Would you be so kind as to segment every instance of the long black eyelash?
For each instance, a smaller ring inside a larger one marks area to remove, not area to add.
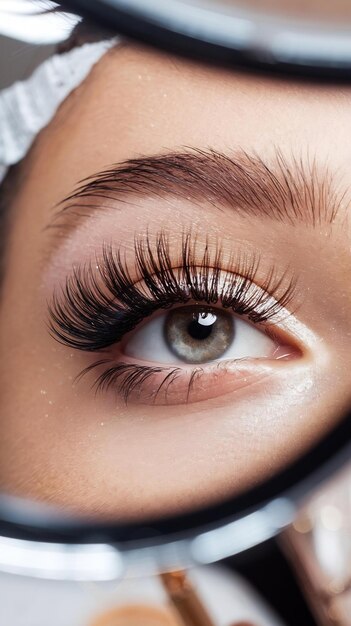
[[[97,352],[121,341],[125,334],[131,331],[144,319],[160,309],[166,309],[178,304],[193,301],[208,305],[220,303],[223,308],[230,308],[239,315],[244,315],[254,323],[273,322],[276,317],[290,302],[295,290],[295,280],[286,281],[286,273],[278,276],[273,267],[259,289],[255,286],[260,257],[243,254],[233,258],[224,266],[220,247],[216,245],[214,255],[208,242],[201,245],[202,253],[199,261],[199,243],[190,233],[183,235],[181,252],[176,261],[172,260],[169,241],[165,233],[160,232],[153,243],[148,236],[135,238],[135,259],[133,263],[133,277],[126,258],[121,251],[114,252],[111,245],[104,245],[101,260],[75,268],[59,293],[55,293],[49,308],[49,329],[55,339],[72,348],[92,352]]]
[[[147,380],[151,379],[158,374],[163,374],[162,381],[148,394],[154,402],[163,390],[166,398],[168,389],[181,373],[181,368],[177,367],[166,367],[148,366],[126,363],[114,363],[112,359],[104,359],[93,363],[82,371],[79,375],[76,380],[79,380],[91,371],[101,367],[105,368],[101,375],[95,381],[93,386],[97,392],[103,392],[111,387],[117,390],[126,404],[131,394],[136,390],[140,392]],[[195,375],[200,368],[197,368],[192,375],[189,383],[187,396],[189,396]]]

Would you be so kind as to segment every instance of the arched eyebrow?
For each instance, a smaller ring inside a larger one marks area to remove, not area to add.
[[[50,226],[69,229],[98,210],[107,206],[107,200],[127,202],[131,197],[151,197],[166,198],[171,196],[230,210],[245,216],[282,222],[291,225],[304,224],[311,227],[333,223],[345,195],[335,188],[332,175],[327,167],[318,166],[315,159],[292,158],[287,160],[278,149],[270,163],[258,155],[239,150],[231,156],[212,149],[206,150],[190,148],[181,151],[135,158],[115,165],[80,182],[78,188],[61,202]]]

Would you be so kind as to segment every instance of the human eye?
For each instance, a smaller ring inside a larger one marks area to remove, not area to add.
[[[250,384],[269,372],[265,364],[297,358],[301,353],[297,340],[281,329],[280,324],[289,314],[286,308],[293,297],[295,286],[294,278],[279,274],[272,268],[261,286],[257,282],[259,259],[242,253],[232,256],[228,263],[223,260],[219,241],[200,243],[190,234],[183,235],[178,251],[171,246],[166,234],[161,231],[153,240],[148,236],[135,238],[133,259],[128,261],[122,251],[105,244],[101,255],[92,263],[74,268],[60,292],[55,293],[49,309],[51,333],[56,340],[71,348],[90,353],[97,353],[100,357],[81,371],[78,378],[96,371],[95,388],[101,391],[113,390],[127,402],[170,404],[201,401]]]
[[[143,361],[154,361],[159,363],[196,364],[204,364],[229,359],[237,359],[274,357],[278,352],[279,348],[277,342],[263,331],[256,328],[254,324],[249,323],[233,313],[221,308],[198,304],[192,304],[179,307],[157,316],[138,329],[126,343],[124,349],[124,354]]]

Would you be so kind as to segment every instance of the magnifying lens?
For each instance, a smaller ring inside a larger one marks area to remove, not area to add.
[[[322,407],[321,428],[304,440],[304,425],[313,413],[314,422],[318,421],[318,411],[311,400],[305,406],[303,400],[308,381],[302,378],[295,397],[302,432],[295,431],[293,445],[275,464],[270,462],[278,439],[267,437],[262,455],[260,447],[253,448],[230,481],[224,466],[222,482],[217,467],[215,480],[200,466],[194,486],[190,475],[187,483],[181,453],[179,464],[172,456],[172,429],[168,438],[160,434],[165,422],[152,427],[153,437],[161,437],[160,457],[167,457],[172,470],[164,479],[164,489],[157,496],[151,488],[149,500],[159,499],[160,507],[144,505],[145,514],[135,514],[134,502],[148,500],[149,483],[143,479],[157,459],[151,459],[147,448],[134,458],[128,474],[126,464],[119,466],[120,445],[126,432],[116,442],[116,469],[123,468],[126,484],[123,494],[109,491],[94,509],[78,505],[59,506],[54,500],[49,502],[24,499],[4,487],[0,501],[0,568],[4,571],[54,578],[88,580],[109,580],[131,572],[153,572],[214,562],[226,557],[238,555],[276,535],[293,521],[300,505],[308,493],[333,475],[350,460],[351,415],[347,401],[337,401]],[[64,7],[113,31],[182,55],[244,68],[319,78],[348,79],[351,66],[350,8],[348,3],[312,6],[302,10],[272,2],[250,3],[197,1],[85,0],[67,0]],[[182,308],[166,313],[163,339],[176,343],[173,352],[181,353],[185,333],[192,342],[210,341],[211,333],[219,332],[222,341],[232,339],[233,331],[227,312],[220,314],[216,308],[199,310],[199,299],[193,299],[191,312]],[[151,251],[139,245],[139,265],[150,268],[151,264],[159,278],[166,274],[165,264],[158,271],[155,259],[145,264],[145,256]],[[174,420],[175,408],[157,407],[159,418]],[[162,239],[158,241],[158,263],[166,264],[167,252]],[[56,322],[63,327],[63,308],[56,307]],[[185,431],[189,428],[183,408],[178,411]],[[158,286],[149,275],[148,287],[156,293]],[[244,402],[239,420],[251,409]],[[214,419],[221,411],[215,402],[212,409]],[[261,414],[259,405],[253,417],[258,424]],[[143,416],[138,408],[139,426],[143,424]],[[107,257],[110,271],[115,258]],[[117,275],[121,283],[127,274],[122,272]],[[286,408],[282,401],[279,411],[283,414]],[[249,469],[256,477],[248,480]],[[179,451],[178,443],[174,440],[174,450]],[[221,160],[221,168],[229,165]],[[186,435],[182,445],[187,446]]]
[[[237,67],[256,69],[272,72],[292,73],[312,77],[348,78],[351,64],[350,23],[351,18],[349,3],[340,0],[331,8],[328,2],[316,2],[298,3],[292,1],[284,4],[270,0],[263,2],[241,2],[233,0],[176,0],[148,2],[141,0],[104,0],[97,2],[93,0],[68,0],[67,7],[98,20],[108,26],[114,25],[119,32],[167,50],[204,60],[233,64]]]

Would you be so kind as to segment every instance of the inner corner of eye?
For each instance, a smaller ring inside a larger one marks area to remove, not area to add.
[[[305,351],[302,345],[297,339],[281,329],[274,326],[269,326],[269,329],[266,329],[266,332],[274,344],[274,351],[272,355],[274,359],[297,359],[303,357]]]
[[[204,365],[224,360],[263,359],[287,359],[296,358],[301,352],[294,342],[279,338],[277,334],[268,332],[261,325],[252,323],[229,310],[198,304],[177,307],[162,313],[144,323],[131,332],[123,348],[124,354],[139,361],[165,365]]]

